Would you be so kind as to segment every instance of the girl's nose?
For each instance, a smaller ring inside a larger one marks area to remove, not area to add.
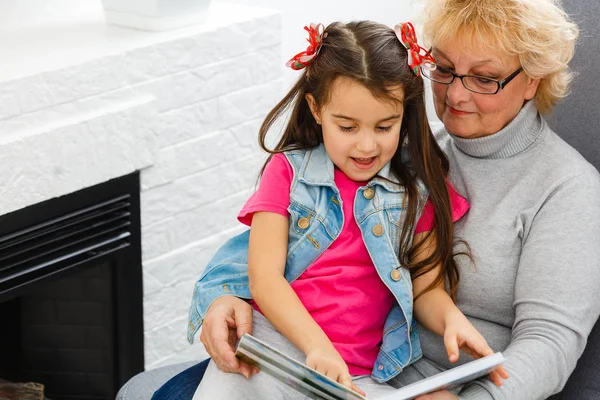
[[[363,131],[359,133],[358,140],[356,144],[356,149],[364,153],[371,153],[376,150],[377,146],[375,133],[371,132]]]

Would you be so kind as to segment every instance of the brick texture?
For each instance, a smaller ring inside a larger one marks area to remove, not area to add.
[[[139,41],[139,45],[86,62],[10,81],[0,81],[0,170],[1,214],[9,212],[141,169],[145,344],[146,367],[151,368],[175,362],[198,359],[205,356],[201,345],[189,346],[186,339],[187,311],[193,286],[211,255],[227,238],[243,229],[236,220],[237,213],[252,191],[266,156],[257,145],[258,130],[263,118],[282,96],[281,17],[277,12],[261,10],[244,20],[170,36],[153,35],[160,39]],[[102,355],[81,344],[103,346],[102,327],[108,317],[101,304],[106,300],[105,282],[100,277],[90,276],[57,284],[70,288],[58,290],[58,298],[51,302],[39,297],[28,318],[35,323],[25,339],[37,341],[43,347],[55,345],[60,349],[51,354],[32,354],[30,358],[47,357],[70,360],[77,365],[103,363]],[[104,378],[91,370],[75,386],[102,387]],[[65,375],[51,378],[68,380],[74,377]],[[78,328],[64,329],[75,322]]]

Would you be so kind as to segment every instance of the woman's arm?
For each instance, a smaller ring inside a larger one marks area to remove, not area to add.
[[[511,376],[500,389],[484,381],[477,381],[465,387],[460,394],[460,399],[544,399],[563,388],[585,347],[587,338],[600,313],[600,216],[600,181],[597,174],[585,174],[565,182],[548,196],[534,218],[530,229],[525,232],[516,282],[514,303],[515,317],[510,345],[503,351],[506,361],[504,365]]]
[[[282,334],[307,356],[306,364],[311,367],[348,387],[354,388],[347,366],[325,333],[308,312],[284,276],[287,254],[289,222],[287,218],[279,214],[267,212],[259,212],[254,214],[252,221],[249,243],[249,278],[251,294],[265,316],[275,327]]]

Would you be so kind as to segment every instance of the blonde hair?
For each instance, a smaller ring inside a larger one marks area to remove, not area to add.
[[[535,97],[540,113],[550,113],[554,105],[568,94],[569,86],[573,78],[573,73],[569,71],[568,64],[572,58],[579,31],[577,26],[563,9],[558,0],[428,0],[423,23],[423,33],[426,41],[431,45],[442,42],[456,40],[457,37],[467,40],[469,45],[481,45],[513,55],[518,55],[525,73],[532,78],[540,81]]]

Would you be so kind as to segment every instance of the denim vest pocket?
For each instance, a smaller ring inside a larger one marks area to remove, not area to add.
[[[315,216],[315,211],[296,202],[292,201],[288,209],[290,216],[289,222],[290,226],[288,244],[288,261],[294,258],[297,252],[303,253],[306,257],[306,251],[310,252],[311,247],[305,248],[308,241],[315,251],[321,250],[321,244],[314,237],[314,231],[318,229],[319,221]]]
[[[313,210],[295,201],[291,201],[288,211],[290,214],[290,223],[288,247],[288,252],[285,271],[285,278],[290,283],[296,280],[330,245],[334,239],[329,235],[322,222],[322,218]]]
[[[291,201],[288,211],[290,215],[289,220],[290,225],[289,238],[290,236],[289,243],[293,242],[299,239],[311,229],[311,226],[314,222],[315,211],[308,207],[306,207],[295,201]]]

